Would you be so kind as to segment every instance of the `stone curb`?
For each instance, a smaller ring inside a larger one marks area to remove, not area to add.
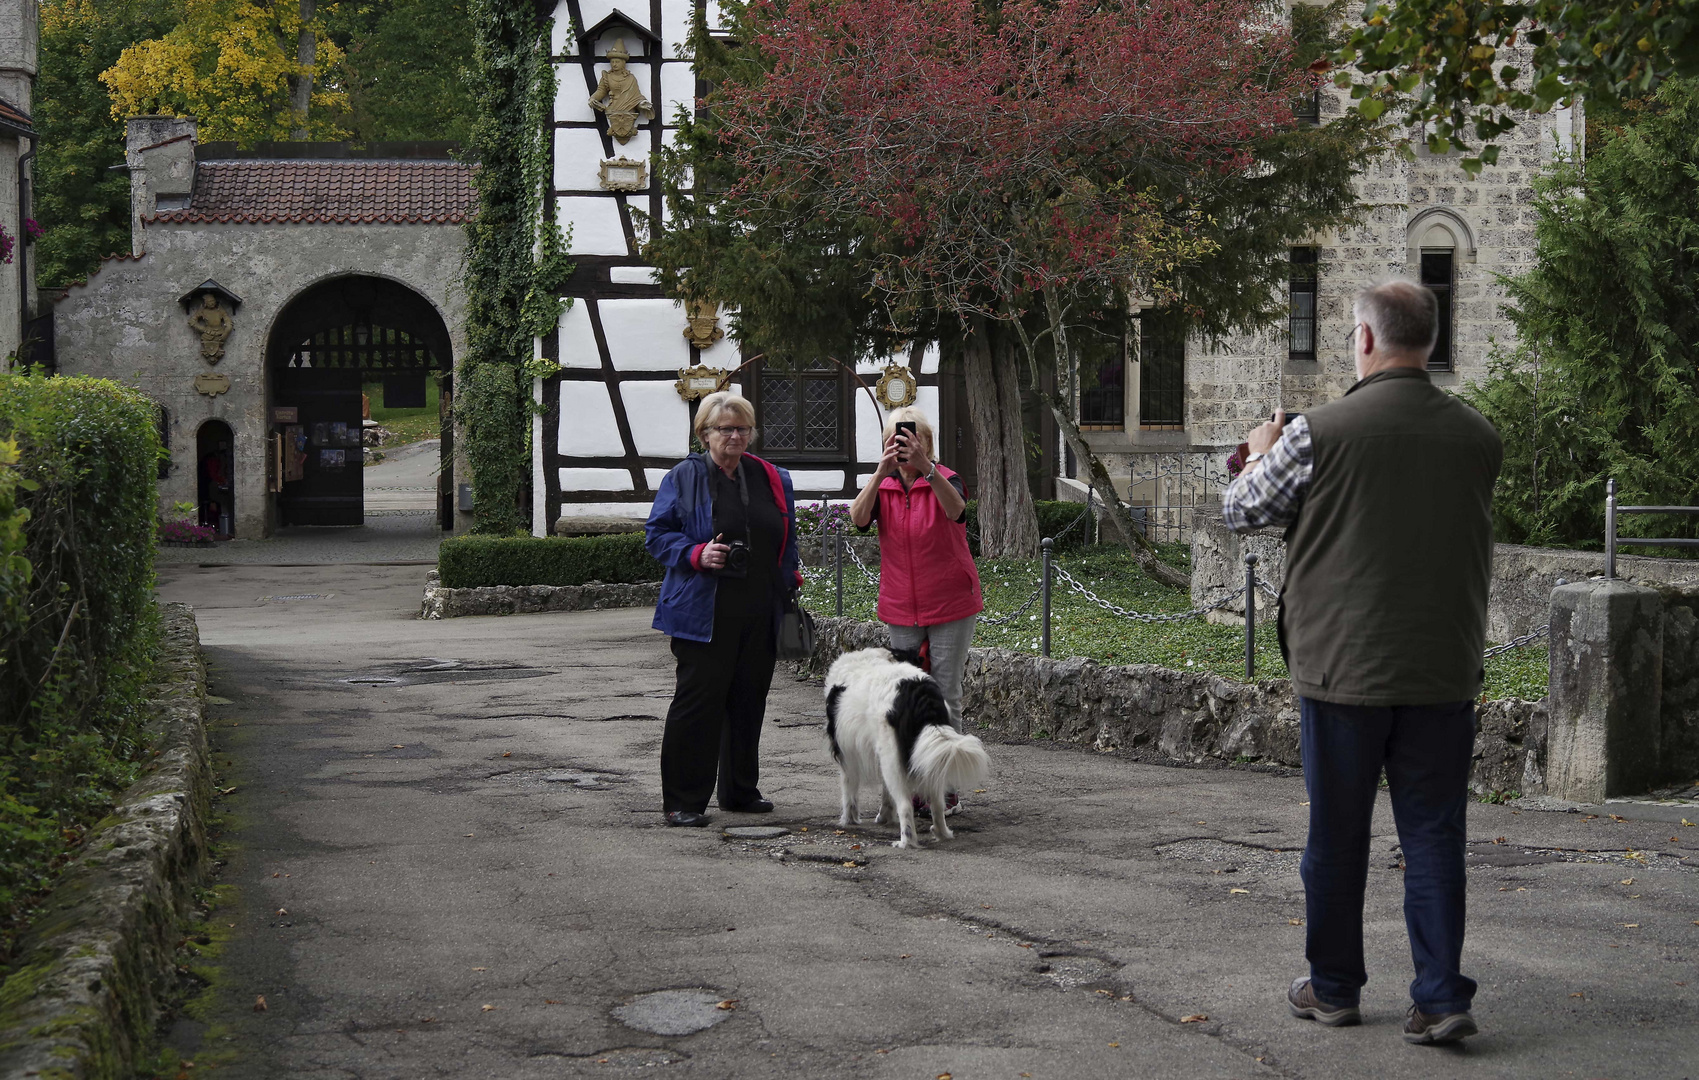
[[[963,684],[962,711],[995,738],[1022,740],[1039,738],[1106,751],[1116,749],[1151,749],[1173,760],[1195,762],[1241,758],[1300,768],[1298,701],[1286,679],[1268,679],[1246,684],[1209,673],[1183,671],[1154,665],[1109,665],[1086,659],[1049,659],[1002,649],[970,648]],[[1544,792],[1547,716],[1545,704],[1505,699],[1480,705],[1471,787],[1478,794],[1511,789],[1530,796]],[[809,674],[822,675],[841,652],[887,644],[884,624],[826,616],[816,618],[816,655],[798,666]]]
[[[419,619],[437,619],[472,616],[505,615],[652,606],[658,602],[660,583],[608,584],[593,582],[575,586],[501,586],[466,588],[441,587],[438,571],[433,570],[428,573]]]
[[[43,904],[43,913],[21,943],[18,962],[0,990],[0,1079],[31,1077],[77,1080],[130,1076],[138,1050],[146,1046],[155,1029],[160,1001],[173,980],[175,950],[207,861],[206,829],[212,782],[204,724],[206,673],[191,607],[162,603],[159,678],[152,693],[154,765],[119,798],[115,811],[95,828],[84,849]]]

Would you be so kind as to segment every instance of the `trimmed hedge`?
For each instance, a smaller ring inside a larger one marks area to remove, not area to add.
[[[133,776],[157,631],[153,568],[159,447],[153,402],[137,392],[105,380],[0,374],[0,950],[6,948],[32,897],[48,885],[54,866]]]
[[[660,581],[664,568],[644,550],[642,532],[588,537],[492,537],[473,535],[452,538],[441,543],[438,566],[441,586],[451,588],[537,585],[566,586],[595,581],[612,584]]]
[[[1056,553],[1082,551],[1098,542],[1098,523],[1094,515],[1071,529],[1087,507],[1082,503],[1054,500],[1035,500],[1034,504],[1038,519],[1040,537],[1054,537],[1067,532],[1053,549]],[[970,547],[975,557],[981,555],[978,539],[977,500],[968,500],[967,506]]]

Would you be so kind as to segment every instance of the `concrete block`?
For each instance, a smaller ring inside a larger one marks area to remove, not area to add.
[[[1547,794],[1582,802],[1601,803],[1606,797],[1645,793],[1659,781],[1660,711],[1663,658],[1663,601],[1658,591],[1617,580],[1601,580],[1557,587],[1551,594],[1551,628]]]

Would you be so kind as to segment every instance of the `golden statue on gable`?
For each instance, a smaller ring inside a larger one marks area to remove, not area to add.
[[[208,292],[201,295],[201,307],[194,310],[188,319],[189,327],[199,335],[201,356],[207,363],[215,365],[223,358],[225,345],[233,329],[233,321],[229,313],[225,312],[212,292]]]
[[[602,75],[596,89],[589,99],[590,107],[606,113],[610,135],[622,144],[635,136],[639,113],[647,120],[654,116],[654,107],[643,95],[637,78],[626,66],[629,56],[622,39],[616,39],[614,46],[606,53],[610,69]]]

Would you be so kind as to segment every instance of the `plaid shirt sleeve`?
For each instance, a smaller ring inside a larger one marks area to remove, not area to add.
[[[1255,468],[1246,468],[1223,492],[1223,521],[1232,531],[1240,533],[1271,526],[1288,526],[1296,519],[1312,477],[1313,465],[1311,437],[1307,417],[1299,416],[1287,425],[1280,438]]]

